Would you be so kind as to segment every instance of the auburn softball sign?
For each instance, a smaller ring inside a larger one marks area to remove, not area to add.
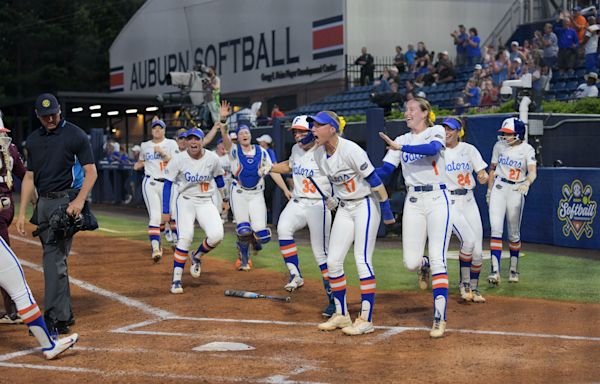
[[[580,180],[576,179],[570,185],[564,184],[562,188],[562,199],[560,199],[557,213],[558,217],[564,224],[562,228],[562,232],[567,238],[572,234],[577,241],[583,236],[591,239],[593,235],[593,221],[596,215],[597,207],[597,202],[593,200],[593,191],[592,186],[588,184],[584,185]]]

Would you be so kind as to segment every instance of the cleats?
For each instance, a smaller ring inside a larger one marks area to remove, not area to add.
[[[158,263],[161,259],[162,258],[163,252],[162,248],[157,248],[152,250],[152,261],[153,259],[154,263]]]
[[[434,320],[430,333],[430,337],[433,338],[439,338],[443,337],[446,329],[446,321],[441,319],[434,319]]]
[[[365,334],[374,332],[374,328],[373,323],[366,320],[359,316],[352,325],[344,328],[342,330],[343,333],[350,336],[357,335]]]
[[[289,292],[292,292],[298,289],[304,285],[304,281],[300,276],[296,275],[292,275],[289,282],[284,286],[284,289]]]
[[[201,274],[201,260],[199,256],[197,258],[195,251],[192,251],[190,255],[191,264],[190,267],[190,273],[193,278],[199,278]]]
[[[51,360],[55,358],[65,351],[73,347],[78,340],[79,336],[77,333],[71,335],[55,341],[55,345],[50,349],[42,351],[44,355],[47,360]]]
[[[495,285],[499,285],[501,280],[500,275],[498,272],[492,272],[488,277],[488,282],[491,284]]]
[[[342,315],[335,312],[327,321],[318,325],[318,329],[322,331],[332,331],[338,329],[342,329],[353,325],[351,319],[349,315]]]
[[[519,273],[515,271],[510,271],[508,281],[510,283],[518,283],[519,281]]]
[[[474,301],[473,300],[473,294],[470,287],[470,283],[461,283],[459,288],[462,300],[466,302]]]
[[[485,303],[486,301],[486,300],[477,289],[473,289],[472,291],[471,289],[472,295],[472,301],[475,303]]]
[[[177,281],[173,281],[172,284],[170,291],[173,294],[182,294],[183,292],[182,284],[181,280],[175,280]]]

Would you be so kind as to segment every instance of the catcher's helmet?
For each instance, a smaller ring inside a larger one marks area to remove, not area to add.
[[[526,128],[524,122],[517,118],[508,118],[503,121],[501,128],[498,132],[506,133],[511,134],[515,134],[522,142],[525,138]]]

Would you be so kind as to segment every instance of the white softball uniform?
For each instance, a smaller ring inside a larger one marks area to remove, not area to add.
[[[164,175],[164,170],[167,164],[163,160],[162,156],[153,149],[157,146],[160,147],[173,159],[178,150],[178,146],[175,140],[169,139],[165,139],[159,143],[155,143],[150,140],[142,143],[139,160],[144,161],[144,166],[145,176],[142,183],[142,188],[143,196],[149,215],[149,226],[159,227],[161,223],[162,203],[162,195]]]
[[[517,191],[518,186],[526,180],[528,165],[536,164],[535,149],[525,141],[513,147],[503,142],[497,142],[493,149],[491,163],[496,165],[495,178],[490,197],[489,212],[492,237],[501,238],[503,233],[504,218],[507,218],[508,241],[515,243],[520,242],[520,229],[522,212],[524,208],[524,196]]]
[[[179,193],[175,206],[175,213],[178,226],[178,239],[177,248],[188,250],[193,240],[194,223],[196,219],[207,236],[209,245],[214,246],[223,239],[223,227],[219,213],[212,199],[216,185],[213,178],[224,174],[218,158],[212,151],[204,150],[201,159],[193,159],[186,151],[170,161],[164,173],[165,179],[173,181],[177,178],[179,182],[177,187]]]
[[[428,240],[428,251],[432,274],[446,273],[446,255],[452,228],[449,199],[446,190],[446,167],[443,154],[445,150],[443,149],[434,156],[428,156],[397,151],[389,150],[383,160],[397,167],[401,164],[402,172],[408,191],[404,206],[402,228],[402,234],[404,264],[411,272],[420,267],[426,241]],[[445,148],[445,130],[443,126],[437,125],[429,128],[417,134],[410,132],[398,137],[393,141],[401,145],[416,145],[427,144],[433,141],[439,141]]]
[[[256,232],[267,228],[267,211],[264,196],[264,178],[260,177],[258,181],[255,185],[251,186],[251,184],[242,173],[243,164],[250,164],[258,168],[265,167],[271,168],[272,163],[268,154],[264,149],[257,145],[252,145],[250,152],[238,153],[238,149],[242,146],[234,145],[229,152],[229,158],[231,169],[234,170],[233,175],[234,179],[232,183],[230,197],[230,205],[235,219],[238,224],[249,222],[253,231]],[[239,156],[244,156],[245,160],[241,162]],[[254,163],[258,160],[258,164]]]
[[[295,232],[307,226],[309,228],[312,250],[316,260],[319,265],[326,263],[327,259],[327,251],[331,226],[331,213],[326,207],[325,201],[308,178],[312,177],[326,197],[332,195],[331,185],[327,177],[321,174],[314,157],[315,146],[306,151],[297,144],[292,147],[289,164],[292,169],[294,188],[292,192],[293,198],[288,203],[280,215],[277,228],[279,240],[292,240]]]
[[[230,187],[233,179],[231,165],[229,158],[230,157],[226,154],[224,155],[219,157],[220,164],[224,171],[224,175],[223,175],[225,183],[226,198],[227,197],[229,197]]]
[[[450,192],[451,206],[451,215],[453,223],[453,231],[467,249],[473,247],[472,256],[474,262],[479,265],[482,258],[482,250],[483,232],[482,223],[479,211],[473,192],[477,180],[472,173],[483,170],[488,167],[478,150],[471,144],[460,142],[453,148],[446,148],[444,153],[447,181],[447,187]]]
[[[321,173],[326,176],[332,184],[334,195],[341,199],[330,234],[329,251],[327,259],[329,277],[338,277],[344,273],[343,265],[347,252],[354,241],[354,255],[359,277],[362,279],[374,276],[372,257],[381,216],[379,204],[371,195],[370,184],[364,179],[374,172],[374,168],[365,151],[355,143],[339,136],[338,147],[332,156],[327,156],[324,146],[320,146],[314,150],[314,157]]]

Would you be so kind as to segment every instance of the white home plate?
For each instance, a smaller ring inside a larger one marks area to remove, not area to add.
[[[226,342],[212,342],[194,348],[191,350],[198,351],[218,352],[229,351],[241,351],[254,350],[255,348],[246,344],[242,343]]]

